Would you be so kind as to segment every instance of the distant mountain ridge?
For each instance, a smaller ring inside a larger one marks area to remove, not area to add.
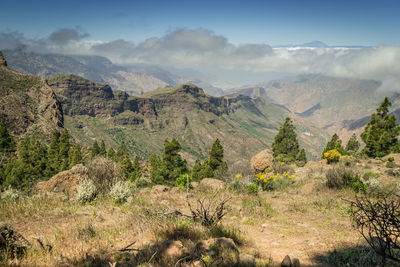
[[[56,74],[72,74],[80,76],[92,81],[109,84],[114,90],[122,90],[134,95],[139,95],[152,90],[169,85],[174,86],[183,83],[191,82],[203,87],[209,93],[216,96],[224,94],[222,90],[214,87],[206,82],[186,77],[182,77],[171,73],[157,66],[142,65],[120,66],[114,64],[105,57],[97,56],[64,55],[54,54],[41,54],[19,50],[4,50],[4,55],[8,60],[10,66],[19,71],[47,78]]]

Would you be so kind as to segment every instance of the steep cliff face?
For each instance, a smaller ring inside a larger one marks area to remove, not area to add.
[[[124,92],[120,91],[114,91],[107,85],[99,83],[95,83],[78,76],[69,75],[56,75],[48,79],[49,84],[57,94],[63,106],[64,113],[69,116],[80,115],[87,115],[93,117],[110,117],[115,116],[125,111],[129,111],[146,116],[146,117],[157,116],[166,108],[173,108],[186,111],[201,110],[214,113],[215,115],[228,114],[233,112],[242,105],[254,105],[256,102],[249,97],[236,94],[223,97],[213,97],[208,95],[200,88],[191,84],[185,84],[175,87],[168,87],[162,88],[139,97],[130,96]]]
[[[58,100],[54,92],[47,84],[44,80],[37,76],[26,75],[13,70],[7,67],[7,63],[0,52],[0,119],[4,121],[11,132],[15,135],[21,135],[33,129],[38,127],[43,130],[45,134],[49,134],[55,129],[60,130],[63,126],[63,114],[61,104]]]

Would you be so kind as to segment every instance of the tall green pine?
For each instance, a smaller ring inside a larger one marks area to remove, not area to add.
[[[396,122],[396,115],[389,115],[389,108],[391,107],[391,103],[387,97],[385,98],[378,108],[377,108],[375,113],[372,114],[370,120],[366,126],[363,133],[361,133],[361,138],[366,145],[363,151],[367,156],[372,157],[382,157],[390,153],[397,146],[398,142],[397,136],[398,138],[400,131],[400,126]]]
[[[326,158],[324,157],[324,153],[325,153],[331,150],[336,149],[340,154],[344,154],[344,150],[342,146],[342,141],[336,133],[332,136],[331,140],[327,143],[327,144],[325,148],[322,153],[322,158]]]
[[[348,141],[345,148],[346,154],[353,155],[357,153],[360,147],[360,144],[355,134],[354,133]]]
[[[273,154],[274,158],[281,158],[288,162],[295,161],[296,157],[299,152],[299,142],[298,144],[297,136],[295,131],[295,127],[291,119],[288,116],[276,135],[274,141],[272,145]]]

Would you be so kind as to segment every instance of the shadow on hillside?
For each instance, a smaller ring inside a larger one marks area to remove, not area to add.
[[[381,257],[374,252],[369,246],[344,246],[324,254],[315,254],[313,261],[317,264],[313,266],[352,266],[356,267],[360,266],[379,266],[381,261]],[[396,266],[388,264],[384,266]]]

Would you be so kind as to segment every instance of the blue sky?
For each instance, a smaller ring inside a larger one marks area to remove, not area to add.
[[[29,37],[38,38],[47,36],[54,31],[61,28],[70,28],[79,26],[82,32],[89,33],[91,39],[112,41],[111,40],[122,39],[134,42],[139,42],[153,36],[159,37],[178,28],[206,28],[226,37],[232,44],[253,43],[263,43],[274,45],[294,43],[299,44],[316,40],[320,40],[332,45],[374,45],[385,44],[400,45],[400,1],[372,1],[364,0],[330,1],[326,0],[312,1],[303,0],[291,1],[159,1],[45,1],[1,0],[0,31],[18,31]]]

